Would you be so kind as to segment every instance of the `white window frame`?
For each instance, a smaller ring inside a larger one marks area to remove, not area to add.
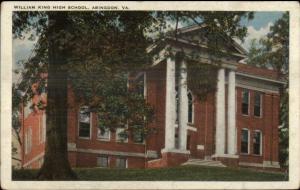
[[[88,107],[86,106],[81,106],[78,111],[78,132],[77,130],[78,134],[78,138],[81,139],[87,140],[91,140],[92,134],[92,121],[93,117],[91,116],[93,115],[92,112],[88,112],[90,113],[90,132],[89,137],[81,137],[79,133],[80,129],[80,109],[83,107]]]
[[[42,125],[43,131],[42,142],[45,142],[46,140],[46,113],[44,112],[42,116]]]
[[[121,131],[119,130],[125,130],[126,128],[127,127],[123,128],[116,128],[116,134],[115,132],[116,136],[115,134],[116,142],[123,143],[128,143],[128,138],[127,136],[126,140],[121,140],[119,136],[119,134]]]
[[[248,147],[247,145],[248,148],[247,153],[243,152],[242,151],[240,148],[240,153],[245,155],[249,155],[250,153],[250,138],[251,140],[250,136],[251,134],[249,129],[247,128],[242,128],[242,132],[244,130],[246,130],[248,134],[248,143],[247,141]],[[242,139],[241,137],[241,142],[240,142],[242,145]]]
[[[260,156],[262,156],[262,135],[263,135],[261,130],[254,130],[254,133],[259,132],[260,134],[260,140],[259,138],[260,142],[260,153],[258,154],[254,154],[254,146],[253,149],[253,155]],[[252,143],[252,147],[253,145],[255,143]]]
[[[28,154],[28,136],[27,131],[26,129],[24,140],[25,141],[24,145],[25,147],[24,146],[25,155]]]
[[[251,108],[250,104],[251,102],[250,101],[251,97],[250,90],[248,89],[242,89],[242,102],[241,102],[243,105],[243,94],[244,90],[247,90],[248,92],[248,109],[247,114],[244,114],[242,109],[241,112],[242,110],[242,115],[245,116],[250,116],[250,106]]]
[[[194,97],[193,93],[189,90],[188,89],[187,95],[187,97],[190,92],[192,99],[192,121],[190,122],[188,121],[188,124],[194,124],[194,115],[195,117],[194,109],[195,105],[194,107]],[[189,104],[189,100],[188,98],[188,102]],[[186,111],[189,111],[189,107],[188,110]],[[188,120],[188,118],[186,119]]]
[[[97,128],[97,140],[102,141],[110,141],[111,139],[111,133],[109,129],[108,128],[104,128],[106,129],[104,130],[108,132],[108,138],[99,137],[99,133],[101,136],[101,129],[99,128]]]
[[[263,101],[262,94],[261,92],[256,92],[254,93],[259,93],[260,97],[260,116],[255,116],[254,112],[255,108],[255,94],[254,97],[254,104],[253,113],[254,117],[258,118],[262,118],[263,113],[262,112],[262,104],[263,106],[262,101]]]

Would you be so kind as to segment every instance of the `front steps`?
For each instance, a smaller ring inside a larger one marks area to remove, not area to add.
[[[227,167],[219,161],[211,160],[194,159],[189,159],[188,161],[182,164],[183,165],[191,165],[206,166],[221,167]]]

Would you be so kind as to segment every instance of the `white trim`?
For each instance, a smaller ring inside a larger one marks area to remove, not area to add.
[[[97,135],[96,139],[99,141],[110,141],[111,139],[111,132],[108,128],[104,129],[108,131],[108,138],[99,138],[98,133],[99,135],[99,131],[101,131],[100,128],[97,128]]]
[[[78,115],[78,124],[77,128],[78,136],[77,134],[78,138],[78,139],[87,140],[91,140],[92,136],[92,114],[93,116],[92,112],[89,112],[90,116],[90,133],[89,137],[81,137],[79,136],[80,126],[80,111],[82,107],[89,107],[87,106],[81,106],[80,108],[79,106]]]
[[[207,45],[203,44],[202,44],[191,42],[181,38],[177,38],[177,39],[173,37],[166,37],[167,40],[177,40],[175,41],[179,42],[193,46],[194,46],[207,49],[208,47]],[[233,55],[238,57],[247,58],[247,56],[243,54],[231,52],[228,53],[231,55]],[[220,49],[219,51],[223,53],[227,53],[228,54],[225,49]]]
[[[263,94],[259,92],[254,92],[254,105],[253,116],[256,118],[262,118],[263,116],[262,110],[263,112],[262,108],[263,104],[262,103],[263,99],[262,96]],[[260,116],[255,116],[255,94],[258,93],[259,93],[260,99]]]
[[[106,155],[121,156],[133,157],[137,157],[146,158],[144,157],[151,158],[158,158],[153,155],[148,155],[148,157],[144,154],[146,153],[130,152],[112,151],[111,150],[93,149],[77,148],[75,148],[72,150],[69,149],[68,151],[77,152],[85,153],[98,154]]]
[[[275,164],[271,164],[267,163],[270,161],[263,161],[263,163],[257,163],[243,162],[239,162],[239,165],[242,166],[256,167],[267,168],[280,168],[279,164],[277,163],[279,162],[272,162]]]
[[[251,78],[261,80],[275,83],[280,84],[285,84],[287,83],[282,81],[266,78],[254,75],[242,73],[240,72],[236,72],[236,74],[242,76]]]
[[[197,150],[204,150],[204,145],[197,145]]]
[[[197,128],[196,127],[188,126],[187,129],[191,131],[197,132]],[[188,123],[188,125],[189,125],[189,124]]]
[[[188,150],[172,149],[163,149],[162,148],[161,153],[175,153],[186,154],[190,154],[190,151]]]
[[[243,88],[251,90],[258,91],[266,93],[270,93],[279,94],[279,91],[277,90],[270,90],[257,87],[249,86],[251,85],[239,84],[237,81],[236,86],[237,87]]]
[[[194,124],[194,118],[195,114],[194,109],[195,105],[194,107],[194,97],[193,93],[189,90],[188,90],[187,94],[187,98],[189,94],[191,94],[192,100],[191,99],[192,103],[192,120],[190,123],[188,120],[188,124]],[[189,97],[188,99],[188,106],[189,106]],[[189,107],[188,107],[188,111],[189,111]]]
[[[237,158],[235,159],[239,158],[239,155],[225,154],[215,154],[210,157],[215,158],[219,158],[217,157],[221,158],[219,157],[224,158]]]
[[[249,155],[250,153],[250,130],[247,128],[242,128],[241,133],[243,130],[247,130],[248,136],[248,140],[247,145],[248,143],[248,148],[247,153],[241,151],[243,150],[240,150],[240,153],[243,155]],[[242,142],[242,137],[241,139],[241,144]]]
[[[262,156],[262,135],[263,135],[261,130],[255,130],[252,132],[256,133],[254,132],[259,132],[260,134],[260,140],[259,138],[260,142],[260,150],[259,154],[254,154],[254,153],[253,151],[253,155],[258,156]],[[253,148],[253,150],[254,150],[254,149]]]
[[[248,92],[248,113],[246,114],[243,113],[243,108],[241,111],[242,115],[248,117],[250,117],[251,113],[250,106],[251,108],[250,103],[251,103],[250,98],[251,100],[250,90],[246,88],[242,89],[242,101],[241,102],[243,107],[243,95],[245,90],[249,91]]]
[[[24,166],[22,167],[26,167],[34,162],[38,160],[42,157],[44,156],[44,152],[42,153],[41,153],[26,163],[22,165]]]

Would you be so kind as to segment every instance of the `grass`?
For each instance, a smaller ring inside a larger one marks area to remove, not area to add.
[[[283,181],[288,180],[283,173],[265,172],[252,170],[243,168],[220,168],[216,167],[194,166],[181,166],[179,167],[170,168],[148,169],[113,169],[91,168],[78,168],[74,169],[78,176],[79,180],[86,181]],[[14,170],[13,173],[13,180],[35,180],[37,170]]]

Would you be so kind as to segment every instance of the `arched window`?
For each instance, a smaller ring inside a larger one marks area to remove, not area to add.
[[[187,95],[188,97],[188,123],[193,123],[194,118],[193,118],[194,116],[194,112],[193,114],[194,110],[193,101],[193,96],[191,92],[189,90]]]

